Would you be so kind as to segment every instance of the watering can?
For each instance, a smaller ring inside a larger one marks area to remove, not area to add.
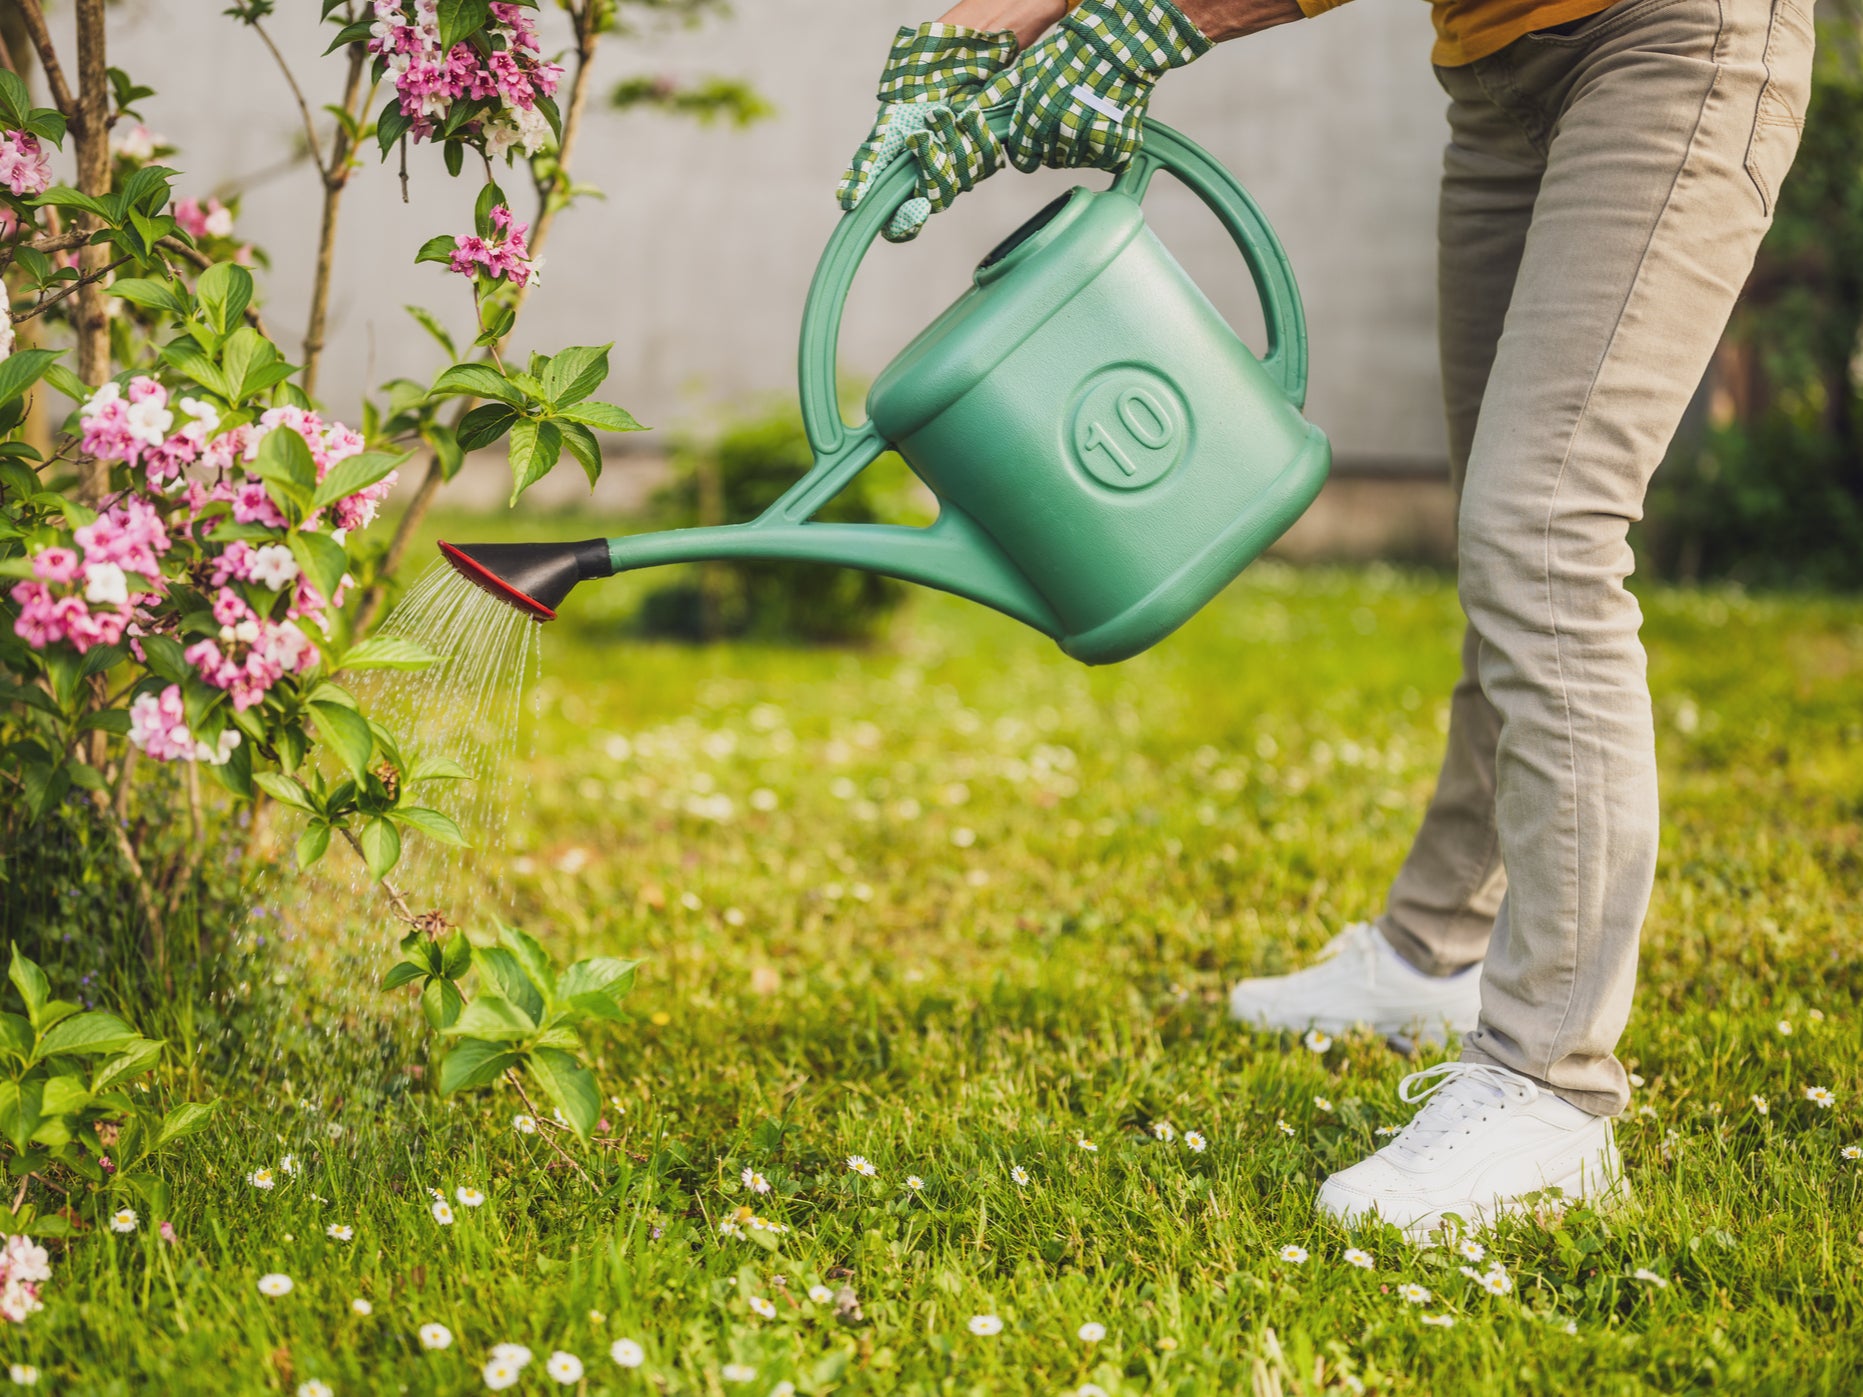
[[[979,263],[970,288],[907,346],[871,386],[862,425],[843,421],[836,390],[839,330],[848,290],[875,237],[913,190],[912,162],[896,161],[832,234],[809,291],[802,326],[799,370],[802,417],[816,459],[810,471],[754,521],[566,544],[439,545],[450,563],[486,590],[546,621],[577,582],[648,566],[718,559],[801,560],[856,567],[944,590],[996,609],[1055,639],[1065,652],[1090,665],[1117,662],[1151,647],[1189,619],[1291,525],[1319,492],[1331,464],[1328,439],[1303,417],[1308,350],[1301,301],[1283,249],[1253,199],[1217,161],[1174,129],[1147,121],[1142,148],[1108,190],[1073,189],[1036,214]],[[1257,360],[1147,226],[1141,204],[1159,169],[1179,178],[1214,212],[1240,249],[1262,302],[1269,342]],[[939,517],[928,528],[809,522],[817,511],[885,451],[895,448],[939,501]],[[992,128],[1006,133],[1007,109],[989,113]]]

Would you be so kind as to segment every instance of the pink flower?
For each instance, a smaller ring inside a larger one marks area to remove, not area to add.
[[[192,737],[186,725],[184,707],[180,687],[170,684],[159,696],[145,693],[137,697],[131,704],[129,742],[155,761],[170,761],[191,758],[194,748]]]
[[[0,135],[0,183],[15,195],[25,197],[40,194],[50,187],[52,176],[48,158],[34,135],[17,131],[8,131]]]
[[[233,229],[233,215],[218,199],[210,197],[204,206],[192,198],[181,200],[175,204],[173,212],[177,222],[196,242],[208,237],[229,237]]]
[[[528,225],[516,221],[508,207],[499,205],[490,213],[495,235],[491,242],[474,235],[459,236],[449,262],[450,270],[470,277],[482,271],[492,280],[504,279],[521,288],[536,277],[538,267],[530,259],[527,241]]]
[[[79,574],[80,558],[73,549],[55,546],[44,549],[33,558],[33,569],[35,577],[44,582],[67,584],[74,582]]]
[[[165,1243],[174,1244],[177,1240],[176,1230],[170,1221],[164,1220],[159,1224],[158,1232],[161,1238]]]

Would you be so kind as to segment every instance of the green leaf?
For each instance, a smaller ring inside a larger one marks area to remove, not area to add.
[[[150,1070],[159,1061],[164,1045],[162,1041],[138,1037],[126,1046],[120,1053],[97,1068],[90,1083],[90,1089],[93,1094],[100,1093],[121,1082]]]
[[[639,962],[607,957],[596,957],[575,962],[564,971],[557,986],[557,995],[565,1000],[587,995],[598,995],[618,1002],[632,990]]]
[[[68,1018],[43,1034],[38,1043],[36,1056],[40,1059],[61,1055],[85,1055],[120,1051],[139,1036],[129,1025],[116,1015],[102,1011],[88,1011]]]
[[[22,1060],[30,1055],[35,1037],[31,1023],[20,1015],[9,1013],[0,1013],[0,1051]]]
[[[111,283],[108,289],[110,294],[144,308],[164,312],[183,319],[188,315],[190,308],[184,294],[179,292],[165,280],[149,278],[124,278]]]
[[[0,362],[0,406],[20,397],[41,378],[63,352],[43,349],[27,349],[16,351]]]
[[[364,857],[372,877],[379,881],[391,871],[399,860],[401,852],[401,840],[395,825],[385,818],[375,817],[365,823],[358,837]]]
[[[107,222],[119,222],[121,217],[111,205],[75,189],[65,186],[53,186],[34,199],[28,201],[31,205],[79,209],[92,214]]]
[[[593,434],[588,428],[576,423],[556,423],[563,434],[564,445],[583,468],[592,488],[599,479],[604,463],[600,446]]]
[[[344,654],[340,668],[347,671],[376,670],[421,671],[438,662],[441,657],[412,640],[400,636],[379,634],[365,640]]]
[[[427,966],[404,960],[393,966],[384,978],[382,989],[386,991],[395,990],[415,980],[423,978],[429,973]]]
[[[615,405],[598,402],[582,402],[558,411],[556,415],[564,420],[597,429],[616,433],[648,430],[626,411]]]
[[[178,1139],[198,1132],[208,1126],[219,1104],[219,1100],[202,1103],[188,1102],[177,1106],[164,1117],[155,1142],[155,1148],[159,1149]]]
[[[354,709],[333,702],[317,701],[310,704],[322,740],[334,750],[358,782],[366,775],[374,746],[374,735],[366,719]]]
[[[490,18],[489,0],[439,0],[437,14],[441,54],[449,54],[455,44],[482,28]]]
[[[308,513],[317,483],[315,463],[303,438],[294,429],[268,431],[261,443],[252,466],[253,471],[279,492],[296,507],[300,514]]]
[[[244,267],[232,262],[222,262],[209,267],[196,281],[196,294],[209,324],[221,334],[228,334],[239,323],[252,297],[254,286],[252,276]]]
[[[411,453],[368,451],[340,460],[317,486],[313,499],[313,508],[320,508],[376,484],[407,461]]]
[[[459,357],[453,338],[435,315],[423,307],[409,304],[403,307],[442,347],[451,360]],[[435,242],[445,241],[450,249],[455,241],[449,237],[433,239],[423,246],[421,260],[429,260],[424,255]]]
[[[348,558],[343,546],[327,535],[319,532],[293,532],[287,540],[291,552],[307,580],[327,599],[334,597],[348,568]]]
[[[481,189],[475,202],[474,217],[475,231],[480,238],[491,238],[494,232],[492,214],[495,208],[506,205],[508,201],[500,187],[493,181],[488,181]]]
[[[9,969],[9,978],[22,997],[30,1020],[35,1026],[39,1022],[42,1009],[50,995],[49,983],[37,964],[27,958],[14,944]]]
[[[454,820],[440,812],[428,808],[401,806],[386,812],[388,818],[405,827],[417,830],[428,837],[442,843],[459,847],[467,847],[468,843]]]
[[[39,1079],[29,1078],[20,1083],[0,1082],[0,1131],[20,1154],[27,1152],[31,1137],[40,1125],[40,1104],[42,1088]]]
[[[384,161],[388,153],[413,125],[412,120],[401,112],[398,97],[391,97],[378,116],[376,133],[379,147]]]
[[[430,978],[421,995],[423,1014],[432,1030],[443,1034],[454,1026],[463,1012],[465,1002],[456,985],[443,977]]]
[[[91,1093],[81,1078],[69,1074],[50,1077],[44,1081],[41,1108],[42,1116],[48,1117],[68,1115],[83,1109],[91,1100]]]
[[[608,357],[612,344],[593,347],[573,347],[565,349],[552,357],[542,376],[543,395],[553,407],[560,408],[578,403],[587,398],[606,380],[609,370]]]
[[[417,254],[416,264],[431,262],[449,264],[458,244],[454,235],[436,235],[423,243]],[[453,353],[450,341],[442,336],[442,343]],[[421,322],[426,325],[432,319],[424,311],[419,314],[428,317]]]
[[[517,959],[529,981],[541,991],[546,1000],[554,996],[557,988],[555,971],[550,956],[537,941],[522,930],[500,924],[499,941]]]
[[[536,1032],[537,1023],[516,1004],[496,995],[481,993],[465,1005],[457,1020],[446,1031],[451,1034],[515,1043]],[[442,980],[435,983],[448,983]]]
[[[436,379],[430,397],[465,395],[496,400],[515,406],[522,406],[526,400],[521,390],[490,365],[477,363],[463,363],[450,366]]]
[[[444,756],[430,756],[417,759],[404,778],[409,784],[430,780],[472,780],[471,774],[456,761]]]
[[[523,1061],[521,1054],[511,1052],[503,1044],[476,1038],[462,1038],[450,1049],[441,1063],[438,1082],[441,1093],[446,1094],[492,1085],[500,1079],[507,1069]]]
[[[599,1117],[600,1093],[592,1073],[571,1054],[552,1048],[540,1048],[532,1053],[528,1066],[531,1074],[545,1090],[580,1139],[586,1141],[592,1133]]]
[[[0,116],[4,116],[8,129],[21,129],[27,124],[32,108],[30,94],[23,81],[9,69],[0,69]]]
[[[520,413],[503,403],[493,402],[475,407],[462,418],[456,430],[456,437],[461,451],[474,451],[490,445],[504,435],[520,418]]]
[[[254,774],[253,783],[282,803],[315,814],[318,808],[309,793],[299,782],[280,773],[262,772]]]
[[[445,944],[442,957],[442,973],[449,978],[458,979],[470,969],[472,945],[463,932],[455,930]]]
[[[295,849],[296,862],[300,869],[313,866],[325,856],[331,842],[332,828],[328,823],[320,819],[312,819],[298,840]]]
[[[57,391],[76,402],[81,403],[88,400],[95,390],[85,383],[70,369],[62,365],[53,364],[45,373],[45,381]]]
[[[339,48],[354,43],[366,42],[371,36],[373,21],[366,19],[357,21],[342,28],[324,52],[324,57]]]
[[[513,489],[509,503],[514,505],[521,494],[554,467],[562,451],[562,431],[555,423],[524,418],[514,424],[510,432],[509,459],[513,477]]]
[[[160,356],[198,384],[230,402],[236,395],[236,385],[230,383],[217,365],[203,352],[198,344],[189,338],[182,338],[160,348]],[[285,435],[273,432],[272,436]]]
[[[544,1011],[544,998],[539,988],[529,979],[517,958],[509,951],[501,947],[474,946],[471,955],[484,977],[496,986],[500,995],[520,1007],[533,1023],[540,1021]]]

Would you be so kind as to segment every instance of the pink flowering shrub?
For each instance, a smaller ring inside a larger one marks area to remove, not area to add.
[[[517,287],[524,287],[536,278],[537,266],[530,258],[526,240],[529,225],[515,221],[510,209],[499,203],[490,210],[491,235],[485,238],[476,234],[456,236],[449,260],[450,270],[466,276],[484,275],[493,281],[504,280]]]
[[[29,1316],[43,1309],[38,1288],[52,1277],[47,1250],[26,1236],[10,1235],[0,1247],[0,1317],[15,1324],[24,1324]]]
[[[493,1],[476,43],[455,27],[471,7],[439,4],[438,0],[374,0],[366,48],[376,58],[376,78],[392,77],[395,99],[379,120],[384,145],[404,133],[418,142],[459,131],[481,141],[488,157],[519,151],[528,157],[544,149],[561,123],[553,100],[564,69],[542,56],[535,24],[522,5]]]
[[[0,132],[0,184],[16,196],[29,196],[43,193],[53,182],[49,161],[38,139],[30,133],[19,131]]]

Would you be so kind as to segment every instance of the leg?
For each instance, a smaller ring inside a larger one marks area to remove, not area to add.
[[[1545,158],[1513,116],[1489,99],[1473,72],[1466,68],[1440,70],[1439,77],[1452,100],[1439,213],[1439,336],[1452,484],[1460,495],[1483,398],[1527,238]],[[1461,674],[1452,694],[1447,750],[1433,799],[1391,893],[1378,929],[1408,964],[1431,975],[1451,975],[1483,959],[1505,887],[1495,816],[1495,753],[1500,731],[1500,717],[1482,692],[1477,677],[1477,636],[1471,627],[1463,637]]]
[[[1481,1025],[1465,1044],[1464,1060],[1502,1065],[1598,1115],[1620,1112],[1629,1095],[1614,1049],[1631,1009],[1640,929],[1652,887],[1659,829],[1654,741],[1637,602],[1623,585],[1634,564],[1625,536],[1745,280],[1770,216],[1770,196],[1751,167],[1768,94],[1801,119],[1809,84],[1810,27],[1794,0],[1671,0],[1567,53],[1555,44],[1524,54],[1513,76],[1522,89],[1544,92],[1558,120],[1520,271],[1473,441],[1460,515],[1461,599],[1479,639],[1479,679],[1502,721],[1497,760],[1497,812],[1508,885],[1485,968]],[[1794,147],[1766,149],[1776,178]]]

